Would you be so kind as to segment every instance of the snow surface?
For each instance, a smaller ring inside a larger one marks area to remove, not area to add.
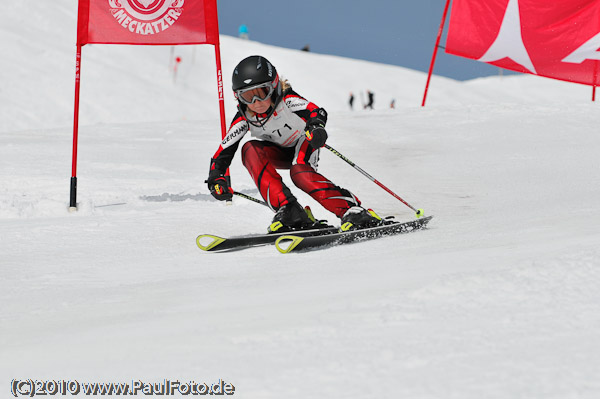
[[[9,397],[10,380],[17,378],[120,382],[172,379],[214,382],[223,379],[233,384],[239,398],[600,398],[600,149],[598,106],[590,102],[591,88],[529,76],[493,77],[463,83],[434,76],[426,108],[419,107],[426,75],[404,68],[279,48],[222,36],[222,50],[228,119],[235,108],[228,81],[233,66],[245,56],[258,53],[270,59],[297,91],[329,110],[330,144],[415,206],[435,216],[427,231],[308,253],[283,255],[268,246],[229,254],[208,254],[196,248],[195,239],[200,232],[227,235],[264,231],[273,214],[266,208],[237,197],[232,207],[212,200],[204,183],[210,159],[220,140],[213,48],[209,46],[172,47],[86,46],[83,52],[79,160],[78,213],[68,213],[75,51],[76,1],[37,2],[31,15],[32,1],[4,3],[5,16],[0,27],[0,292],[0,397]],[[414,217],[412,211],[324,149],[319,171],[359,196],[367,206],[405,221]],[[348,92],[375,91],[376,111],[347,110]],[[231,169],[236,190],[259,195],[237,157]],[[334,217],[296,189],[295,193],[320,217],[336,222]],[[175,80],[170,60],[178,54],[183,59]],[[396,98],[396,110],[386,108],[391,98]]]

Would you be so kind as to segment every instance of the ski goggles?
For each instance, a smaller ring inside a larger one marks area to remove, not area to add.
[[[261,84],[247,88],[235,91],[235,95],[238,100],[247,105],[252,104],[256,101],[264,101],[271,97],[275,88],[271,82],[266,82]]]

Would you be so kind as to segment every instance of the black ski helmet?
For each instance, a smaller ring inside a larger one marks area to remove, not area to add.
[[[271,97],[273,104],[269,113],[269,118],[282,97],[282,88],[276,68],[265,57],[254,55],[241,60],[234,69],[232,77],[232,88],[237,97],[237,92],[258,85],[266,83],[270,83],[273,88],[273,93]],[[238,106],[244,115],[247,105],[238,100]]]

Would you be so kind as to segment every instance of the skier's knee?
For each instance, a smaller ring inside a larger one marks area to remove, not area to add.
[[[304,164],[294,164],[290,169],[290,176],[292,181],[295,185],[301,187],[305,182],[313,180],[309,179],[316,174],[315,170],[310,165]]]
[[[253,140],[245,143],[242,148],[242,152],[241,156],[243,165],[247,165],[247,161],[249,160],[249,157],[255,156],[259,156],[258,152],[260,152],[256,144],[258,142]]]

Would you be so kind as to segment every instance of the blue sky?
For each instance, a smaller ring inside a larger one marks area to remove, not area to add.
[[[251,40],[288,48],[301,48],[308,44],[312,52],[337,55],[402,66],[426,72],[429,67],[446,0],[375,0],[356,2],[345,0],[305,0],[299,1],[245,0],[220,0],[218,4],[220,30],[222,34],[237,36],[239,26],[244,23],[248,28]],[[447,54],[440,48],[435,67],[436,74],[462,80],[498,74],[499,68],[487,64]],[[441,45],[444,45],[449,20],[448,16]],[[505,74],[514,73],[505,70]]]

